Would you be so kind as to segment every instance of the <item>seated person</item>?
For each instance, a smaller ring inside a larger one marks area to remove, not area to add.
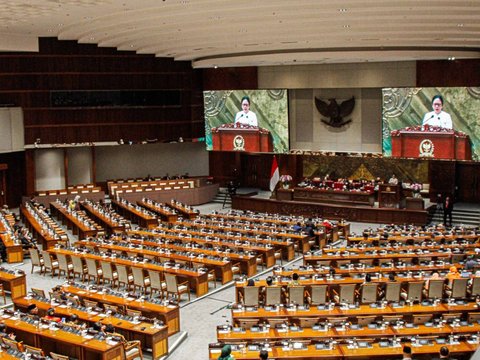
[[[70,316],[69,321],[66,322],[66,325],[70,326],[77,329],[83,329],[87,327],[87,324],[79,321],[78,315],[74,314]]]
[[[49,321],[57,322],[57,323],[61,322],[61,318],[55,316],[55,310],[54,308],[50,308],[47,310],[47,314],[42,318]]]
[[[36,304],[30,304],[27,308],[27,316],[33,319],[34,320],[39,320],[40,318],[38,315],[38,308]]]

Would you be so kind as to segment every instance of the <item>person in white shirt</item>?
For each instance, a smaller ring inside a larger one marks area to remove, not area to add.
[[[258,127],[258,121],[255,113],[251,111],[250,110],[250,99],[248,96],[244,96],[241,101],[242,107],[242,111],[238,112],[235,117],[235,126],[237,126],[237,124],[254,126]]]
[[[447,129],[453,129],[452,119],[450,115],[442,110],[443,106],[443,97],[440,95],[435,95],[432,99],[432,107],[434,111],[430,112],[425,115],[423,119],[422,126],[428,125],[431,126],[436,126],[441,127]]]

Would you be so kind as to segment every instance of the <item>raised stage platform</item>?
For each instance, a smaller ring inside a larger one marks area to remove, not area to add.
[[[389,208],[376,208],[369,206],[352,206],[333,204],[296,201],[285,201],[243,196],[234,196],[232,199],[232,208],[235,209],[274,213],[310,216],[316,216],[328,219],[338,220],[345,219],[349,221],[374,223],[391,224],[408,224],[425,225],[428,220],[428,210],[397,209]]]

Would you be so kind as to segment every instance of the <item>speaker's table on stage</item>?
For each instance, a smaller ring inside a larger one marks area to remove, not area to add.
[[[269,130],[262,128],[251,126],[247,126],[243,125],[239,126],[234,126],[234,124],[224,124],[220,127],[212,129],[212,136],[213,150],[226,151],[237,151],[260,152],[273,152],[273,141]]]
[[[469,137],[465,134],[454,130],[428,126],[424,127],[417,126],[413,128],[406,128],[399,130],[394,130],[391,132],[392,150],[392,157],[425,158],[446,159],[471,160],[471,146]]]

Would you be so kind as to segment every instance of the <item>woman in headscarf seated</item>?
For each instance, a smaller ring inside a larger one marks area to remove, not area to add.
[[[234,358],[231,354],[231,346],[229,345],[225,345],[222,349],[220,357],[219,356],[218,360],[234,360]]]

